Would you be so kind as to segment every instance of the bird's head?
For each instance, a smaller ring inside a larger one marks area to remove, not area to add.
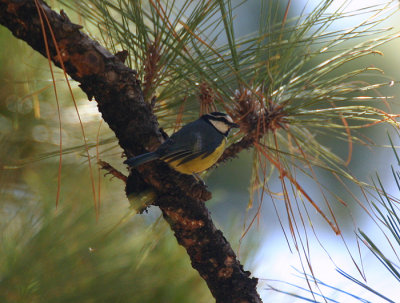
[[[239,128],[238,124],[234,123],[233,119],[228,115],[224,113],[218,112],[211,112],[213,113],[206,114],[201,117],[206,120],[208,122],[215,127],[215,129],[226,136],[228,135],[231,128]]]

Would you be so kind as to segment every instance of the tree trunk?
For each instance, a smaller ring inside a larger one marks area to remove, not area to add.
[[[94,96],[104,120],[114,132],[121,146],[127,155],[137,155],[155,148],[162,142],[163,138],[150,105],[144,101],[140,83],[136,77],[136,71],[130,69],[119,59],[79,30],[81,27],[70,22],[65,13],[58,14],[42,1],[28,0],[0,0],[0,23],[5,26],[17,37],[25,41],[35,50],[47,57],[42,27],[44,25],[50,59],[58,66],[63,68],[75,80],[79,82],[82,89],[91,100]],[[206,282],[217,302],[262,302],[256,290],[257,278],[250,278],[250,272],[244,271],[229,243],[220,231],[216,229],[204,202],[212,197],[204,186],[197,183],[193,177],[179,174],[160,161],[155,161],[129,174],[127,185],[127,193],[137,192],[149,187],[157,193],[155,205],[159,206],[175,235],[179,244],[185,247],[190,257],[192,265]]]

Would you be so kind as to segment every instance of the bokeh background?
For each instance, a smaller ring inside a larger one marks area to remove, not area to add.
[[[16,39],[4,27],[0,28],[0,302],[213,302],[204,282],[192,268],[184,250],[178,246],[172,233],[156,208],[152,207],[144,215],[135,215],[126,198],[122,181],[105,174],[96,164],[98,157],[126,174],[121,151],[108,126],[103,123],[94,101],[89,102],[76,83],[70,80],[90,149],[92,174],[87,158],[80,123],[62,72],[58,68],[54,71],[61,115],[63,156],[62,160],[60,198],[57,206],[56,199],[58,189],[60,136],[57,103],[47,60],[39,55],[23,42]],[[209,172],[205,178],[214,198],[207,204],[217,225],[223,232],[239,255],[244,267],[260,279],[259,290],[265,302],[295,302],[303,300],[270,289],[274,287],[310,297],[310,293],[289,284],[294,284],[308,289],[307,282],[301,272],[309,267],[299,256],[292,242],[286,240],[277,215],[285,222],[285,207],[278,203],[276,211],[269,195],[264,195],[260,216],[245,235],[244,234],[261,202],[255,197],[253,207],[249,208],[249,181],[251,177],[252,150],[242,152],[239,157]],[[314,275],[323,282],[339,288],[334,289],[321,286],[322,293],[338,302],[360,302],[337,289],[351,292],[373,302],[387,302],[348,281],[336,271],[338,267],[360,279],[358,270],[351,259],[351,255],[364,270],[369,285],[394,301],[398,300],[398,281],[388,274],[371,252],[356,241],[355,233],[359,227],[384,247],[388,246],[377,225],[356,205],[350,206],[345,211],[339,206],[335,209],[347,246],[317,214],[310,214],[317,237],[309,233],[307,240]],[[370,183],[377,172],[389,193],[397,195],[389,166],[396,162],[387,135],[391,130],[384,126],[377,126],[364,131],[364,135],[372,138],[376,146],[370,147],[355,145],[350,169],[357,178]],[[374,65],[386,71],[381,82],[398,80],[400,42],[396,40],[379,48],[385,56],[371,56],[353,63],[358,67]],[[237,10],[236,32],[239,36],[248,34],[257,29],[257,17],[260,8],[257,1],[250,1]],[[330,30],[349,28],[364,21],[369,15],[356,13],[352,16],[330,26]],[[295,17],[303,11],[311,11],[319,1],[293,1],[288,17]],[[347,11],[355,11],[388,1],[347,1]],[[326,139],[323,143],[345,158],[348,148],[346,144]],[[330,176],[321,172],[318,176],[321,183],[330,184],[332,191],[343,191],[343,187]],[[100,213],[98,219],[94,209],[91,178],[95,180],[96,195],[100,195]],[[380,95],[393,96],[396,104],[400,91],[396,86],[379,90]],[[319,195],[315,183],[308,179],[301,182],[308,193]],[[270,191],[280,192],[280,183],[275,173],[269,181]],[[398,13],[380,26],[399,28]],[[358,188],[353,186],[354,194],[364,198]],[[53,0],[50,5],[57,8],[64,7]],[[333,11],[344,2],[334,1]],[[282,15],[288,1],[282,1]],[[392,104],[393,113],[398,112],[398,106]],[[98,33],[91,32],[94,38],[99,38]],[[75,22],[82,22],[77,15]]]

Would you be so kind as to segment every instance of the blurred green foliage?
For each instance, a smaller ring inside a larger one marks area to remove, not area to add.
[[[119,179],[101,178],[101,196],[101,211],[97,221],[94,209],[87,160],[82,152],[83,148],[74,149],[64,154],[61,175],[61,199],[56,209],[58,162],[57,156],[59,135],[56,105],[47,61],[22,42],[14,38],[5,28],[0,27],[0,149],[0,302],[210,302],[212,298],[204,282],[192,268],[187,254],[177,243],[169,228],[157,211],[151,209],[149,214],[135,217],[124,194],[124,184]],[[59,96],[63,119],[63,149],[82,144],[82,137],[72,109],[72,101],[65,88],[60,87]],[[93,111],[92,116],[85,124],[90,144],[95,145],[99,123],[98,114]],[[114,142],[101,145],[100,155],[107,153],[120,159],[120,151]],[[102,139],[112,135],[104,125],[101,134]],[[76,96],[81,97],[82,109],[87,101],[75,87]],[[62,80],[62,74],[57,70],[56,81]],[[94,147],[90,155],[95,156]]]

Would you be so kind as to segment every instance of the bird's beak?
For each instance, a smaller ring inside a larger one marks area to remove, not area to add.
[[[234,123],[230,123],[229,126],[232,128],[240,128],[239,124]]]

